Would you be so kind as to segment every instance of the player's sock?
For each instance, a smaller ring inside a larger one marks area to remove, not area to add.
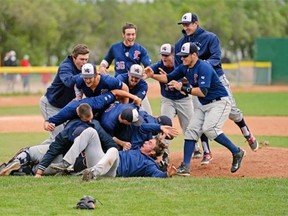
[[[218,135],[214,140],[227,148],[234,154],[240,153],[239,152],[239,148],[231,142],[231,140],[227,137],[226,136],[223,132],[222,134]]]
[[[16,156],[14,160],[20,161],[18,162],[22,165],[28,164],[26,163],[30,162],[30,158],[31,158],[29,153],[25,150],[26,151],[23,151]]]
[[[209,141],[208,140],[207,136],[204,134],[201,135],[201,141],[204,154],[205,153],[210,153]]]
[[[188,167],[190,167],[190,162],[192,157],[193,151],[194,153],[195,145],[196,141],[194,140],[186,140],[185,138],[184,145],[184,158],[183,160],[184,164]]]
[[[250,133],[249,129],[244,120],[244,118],[239,122],[235,122],[236,125],[237,123],[237,125],[240,129],[242,133],[245,137],[247,137],[251,134]]]

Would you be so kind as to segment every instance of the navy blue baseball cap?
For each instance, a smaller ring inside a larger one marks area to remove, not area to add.
[[[194,23],[196,21],[198,21],[198,18],[196,14],[189,12],[190,13],[185,13],[182,17],[181,21],[177,23],[179,24],[183,24]]]
[[[173,126],[172,125],[172,121],[169,117],[165,115],[160,115],[162,116],[157,117],[157,122],[161,125]]]
[[[140,126],[144,121],[143,119],[139,114],[138,110],[135,107],[134,109],[130,107],[131,108],[128,108],[124,109],[121,113],[121,118],[125,120],[126,120],[133,125],[138,126]]]

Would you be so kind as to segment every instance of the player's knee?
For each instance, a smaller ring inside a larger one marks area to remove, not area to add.
[[[184,136],[185,139],[192,140],[198,140],[200,136],[197,132],[198,131],[192,130],[186,130]]]
[[[212,127],[208,128],[203,128],[203,132],[207,137],[208,139],[213,140],[218,136],[218,132],[215,128],[211,128]]]
[[[241,111],[240,110],[237,112],[231,112],[229,115],[229,119],[235,122],[239,122],[243,119],[243,115]]]

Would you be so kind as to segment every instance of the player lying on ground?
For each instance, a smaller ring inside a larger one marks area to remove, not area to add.
[[[120,151],[120,152],[115,148],[111,148],[105,153],[103,152],[97,132],[91,128],[87,128],[82,133],[64,157],[63,162],[55,164],[51,164],[51,167],[62,171],[68,168],[74,164],[79,153],[80,152],[85,151],[87,167],[88,167],[83,173],[82,180],[87,181],[101,177],[158,177],[162,178],[174,176],[177,169],[172,165],[168,166],[167,172],[161,171],[155,160],[163,153],[165,146],[159,139],[155,138],[144,142],[141,148],[136,150]]]

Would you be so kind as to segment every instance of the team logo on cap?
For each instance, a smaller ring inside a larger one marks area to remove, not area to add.
[[[86,73],[90,73],[90,69],[89,68],[85,68],[84,71]]]

